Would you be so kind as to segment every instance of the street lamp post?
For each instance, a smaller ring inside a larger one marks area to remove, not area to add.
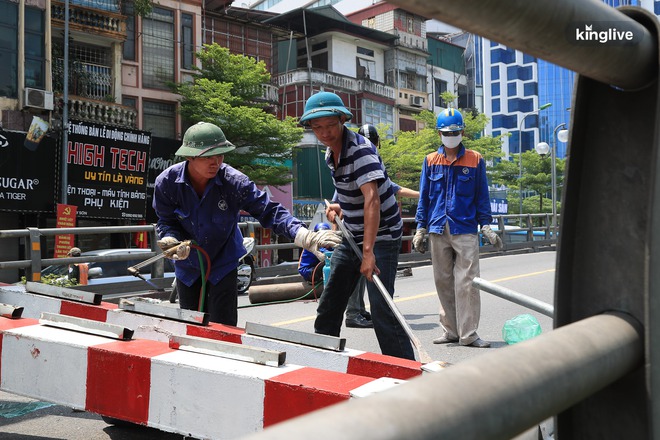
[[[568,138],[568,130],[560,129],[565,127],[565,123],[562,123],[554,128],[552,139],[553,144],[551,148],[546,142],[540,142],[535,148],[536,152],[542,156],[544,156],[551,152],[551,185],[552,207],[552,229],[553,237],[557,237],[557,199],[556,194],[557,190],[556,173],[556,141],[566,142]]]
[[[535,114],[553,105],[551,103],[547,103],[542,105],[537,109],[524,115],[521,120],[518,128],[519,138],[519,153],[520,157],[519,164],[519,187],[520,213],[521,219],[523,212],[522,190],[523,192],[522,179],[523,172],[522,161],[522,128],[524,121],[527,117]]]

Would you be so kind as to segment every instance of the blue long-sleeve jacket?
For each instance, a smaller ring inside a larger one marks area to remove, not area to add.
[[[461,144],[455,161],[451,164],[446,157],[442,145],[437,151],[427,155],[423,163],[420,181],[420,196],[416,216],[417,228],[426,228],[429,233],[442,234],[448,222],[451,234],[458,234],[477,233],[479,227],[492,222],[485,162],[482,156],[476,151],[468,150]]]
[[[237,266],[239,258],[245,253],[238,224],[241,210],[246,211],[260,222],[262,226],[272,229],[275,234],[286,236],[293,239],[303,223],[288,212],[281,204],[271,201],[266,193],[258,189],[254,183],[244,174],[226,164],[222,164],[215,178],[206,188],[201,199],[196,193],[186,174],[187,161],[174,165],[163,171],[155,180],[153,206],[158,217],[157,232],[159,237],[171,236],[179,240],[192,239],[209,254],[211,265],[209,280],[213,283],[217,283]],[[201,276],[198,254],[194,249],[186,260],[175,262],[175,272],[177,279],[190,286]]]

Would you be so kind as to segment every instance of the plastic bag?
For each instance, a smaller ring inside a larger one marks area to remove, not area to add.
[[[502,336],[505,342],[510,345],[524,341],[540,335],[542,331],[540,324],[535,317],[529,314],[521,314],[505,322],[502,332]]]

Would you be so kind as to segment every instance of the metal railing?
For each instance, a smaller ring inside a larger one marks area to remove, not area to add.
[[[26,269],[26,280],[31,281],[39,280],[42,268],[55,264],[67,264],[85,262],[122,261],[136,259],[134,254],[120,254],[109,256],[95,256],[56,258],[48,258],[41,246],[41,238],[60,235],[82,235],[147,232],[149,234],[152,253],[141,254],[145,259],[157,254],[161,251],[156,245],[157,238],[154,225],[137,225],[135,226],[114,226],[63,228],[30,228],[15,230],[0,230],[0,240],[14,239],[19,243],[23,241],[25,260],[0,261],[0,271],[11,269]],[[550,217],[546,214],[527,214],[520,218],[516,215],[494,216],[504,243],[502,252],[526,249],[535,250],[542,247],[553,246],[557,240],[552,236]],[[255,251],[294,249],[299,249],[293,242],[261,244],[255,246]],[[238,223],[243,233],[248,236],[258,236],[254,232],[262,227],[258,222],[249,221]],[[162,277],[165,269],[162,259],[149,267],[153,277]],[[402,255],[402,261],[427,260],[431,257],[427,254],[411,253]],[[496,252],[494,248],[485,243],[481,248],[482,253]],[[415,226],[413,218],[405,218],[404,223],[411,226],[409,230],[414,231]],[[403,242],[412,241],[413,235],[404,235]],[[523,226],[509,226],[514,220]],[[9,283],[19,280],[2,280]],[[2,245],[7,250],[7,245],[5,241]],[[268,273],[274,273],[271,268]]]

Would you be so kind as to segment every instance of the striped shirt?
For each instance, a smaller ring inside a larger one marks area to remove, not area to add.
[[[378,192],[380,200],[380,221],[377,233],[376,241],[390,241],[401,237],[403,224],[392,186],[385,169],[383,162],[372,143],[360,135],[344,127],[343,146],[336,170],[335,169],[332,150],[328,147],[325,158],[335,185],[337,201],[341,207],[345,226],[354,236],[356,243],[362,243],[364,235],[364,196],[359,188],[370,182],[376,182],[378,186]]]

